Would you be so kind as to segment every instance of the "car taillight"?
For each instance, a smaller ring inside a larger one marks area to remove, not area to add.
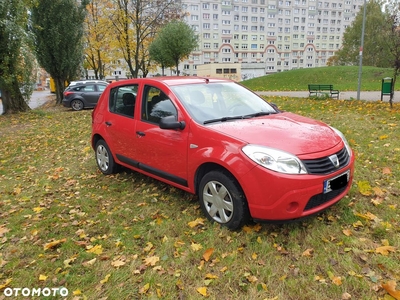
[[[65,97],[71,94],[72,94],[74,93],[70,91],[66,91],[63,93]]]

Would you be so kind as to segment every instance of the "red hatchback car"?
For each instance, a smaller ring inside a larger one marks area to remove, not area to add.
[[[240,84],[228,80],[193,77],[159,77],[118,81],[107,86],[92,114],[92,142],[98,167],[105,174],[111,174],[121,165],[147,175],[184,190],[198,195],[201,207],[208,219],[234,230],[239,228],[251,219],[255,221],[283,221],[301,218],[320,212],[337,202],[346,195],[350,188],[354,171],[354,155],[342,133],[324,123],[288,112],[282,112]]]

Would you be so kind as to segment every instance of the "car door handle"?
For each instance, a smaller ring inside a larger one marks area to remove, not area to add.
[[[145,136],[145,133],[141,131],[137,131],[136,134],[139,136]]]
[[[111,122],[107,121],[105,123],[107,127],[111,126],[113,124]]]

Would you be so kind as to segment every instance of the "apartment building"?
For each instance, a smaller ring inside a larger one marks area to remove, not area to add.
[[[364,3],[364,0],[233,0],[227,1],[197,0],[183,0],[183,7],[186,12],[185,20],[195,31],[199,36],[199,46],[180,66],[181,75],[197,75],[197,69],[198,65],[218,63],[222,64],[241,63],[241,73],[242,79],[246,79],[272,73],[301,68],[310,68],[326,66],[328,59],[341,47],[343,34],[346,27],[350,26],[356,15]]]

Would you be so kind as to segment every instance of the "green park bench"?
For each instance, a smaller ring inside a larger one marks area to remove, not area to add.
[[[317,96],[321,94],[328,94],[330,98],[334,98],[339,99],[339,90],[335,90],[333,87],[333,85],[327,84],[310,84],[308,85],[309,95],[310,97],[315,96]]]

